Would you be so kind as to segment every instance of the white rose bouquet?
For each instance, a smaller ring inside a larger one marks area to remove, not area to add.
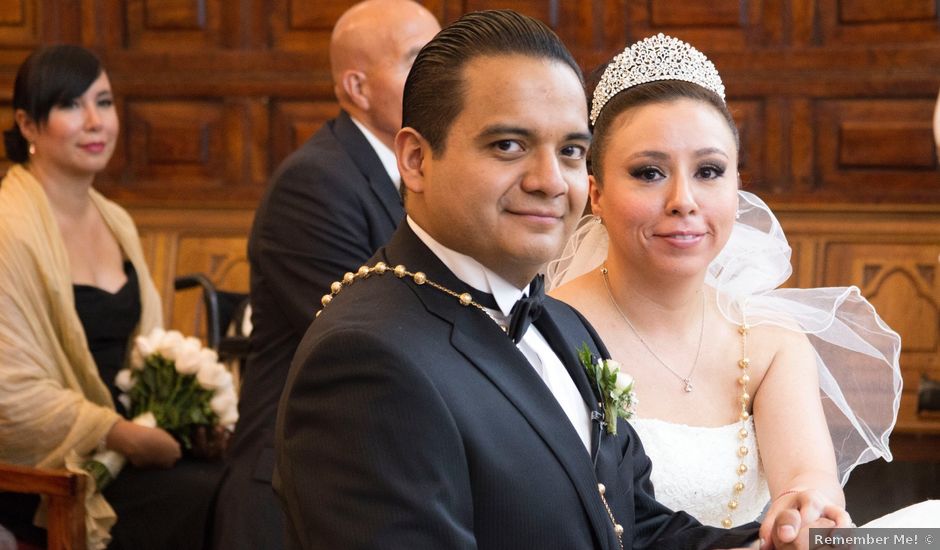
[[[601,396],[608,433],[616,436],[617,430],[617,417],[628,420],[635,415],[638,402],[634,389],[634,378],[622,370],[620,363],[611,359],[603,359],[598,357],[590,351],[585,343],[578,350],[578,355],[590,378],[596,385]]]
[[[114,382],[122,392],[119,399],[135,423],[151,427],[160,427],[175,437],[186,450],[192,449],[192,433],[199,427],[210,429],[217,425],[232,431],[238,418],[236,392],[231,374],[218,360],[216,352],[203,346],[196,337],[184,337],[179,331],[156,328],[150,334],[137,336],[131,355],[130,368],[120,370]],[[113,451],[104,451],[96,454],[84,467],[95,477],[99,491],[116,476],[124,462],[124,457]]]

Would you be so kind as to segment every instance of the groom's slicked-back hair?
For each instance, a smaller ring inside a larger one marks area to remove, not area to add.
[[[474,58],[484,56],[519,55],[562,62],[570,67],[583,84],[583,76],[574,58],[555,33],[544,23],[510,10],[490,10],[468,13],[438,33],[418,54],[406,80],[403,101],[403,126],[415,129],[428,141],[435,156],[443,152],[448,132],[452,123],[462,110],[466,89],[463,67]]]

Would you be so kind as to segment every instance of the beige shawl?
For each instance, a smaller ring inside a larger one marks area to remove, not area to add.
[[[39,182],[20,165],[13,165],[0,184],[0,460],[16,464],[56,468],[66,467],[66,455],[89,456],[119,417],[87,346],[85,333],[76,312],[68,256],[50,205]],[[159,298],[145,262],[137,231],[129,215],[119,206],[91,189],[90,196],[136,271],[140,282],[142,311],[138,332],[147,332],[163,323]],[[113,511],[96,492],[88,501],[90,547],[97,547],[114,521]]]

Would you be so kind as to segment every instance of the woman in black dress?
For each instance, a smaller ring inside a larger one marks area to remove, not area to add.
[[[163,429],[142,427],[126,420],[114,383],[116,372],[126,365],[133,337],[162,324],[160,302],[144,260],[135,226],[125,211],[93,190],[94,175],[104,169],[115,148],[120,127],[108,77],[96,56],[82,47],[63,45],[44,48],[32,54],[18,70],[13,97],[15,125],[4,134],[7,156],[15,162],[0,184],[0,341],[0,461],[40,467],[58,467],[79,464],[98,449],[116,450],[129,460],[113,484],[86,500],[89,547],[102,547],[111,535],[110,548],[202,548],[212,500],[222,470],[221,463],[182,456],[180,445]],[[12,528],[19,538],[41,543],[45,532],[31,526],[38,497],[4,494],[0,496],[0,523]]]

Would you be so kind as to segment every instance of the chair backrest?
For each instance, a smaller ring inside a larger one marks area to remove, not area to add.
[[[236,389],[243,374],[244,364],[249,352],[249,336],[244,329],[249,323],[245,323],[246,316],[250,321],[249,294],[218,290],[210,279],[200,272],[176,277],[174,286],[177,291],[197,287],[201,288],[206,315],[206,342],[209,347],[217,351],[220,361],[228,365],[235,379]]]
[[[4,463],[0,463],[0,490],[21,493],[39,494],[47,497],[47,548],[51,550],[84,550],[86,546],[85,511],[84,507],[86,480],[84,476],[62,469],[49,469],[28,467]]]
[[[174,286],[176,290],[182,290],[197,287],[201,288],[206,315],[206,340],[209,347],[218,351],[221,343],[225,337],[228,328],[234,321],[240,328],[243,315],[248,302],[248,294],[242,293],[218,290],[210,279],[200,272],[175,277]],[[242,336],[239,331],[234,336]]]

